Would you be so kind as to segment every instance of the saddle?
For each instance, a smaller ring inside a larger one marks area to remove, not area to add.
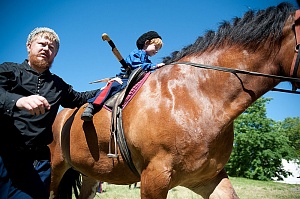
[[[149,72],[145,72],[142,68],[138,68],[131,72],[128,81],[127,86],[122,90],[118,93],[114,95],[106,101],[104,105],[106,109],[112,110],[111,127],[110,129],[111,133],[111,139],[109,145],[109,150],[108,157],[114,158],[118,158],[117,149],[117,144],[118,144],[120,152],[124,160],[135,175],[140,176],[133,163],[130,152],[128,148],[124,134],[122,123],[122,111],[123,109],[133,97],[137,91],[143,84],[150,74]],[[112,153],[112,144],[114,144],[114,153]]]

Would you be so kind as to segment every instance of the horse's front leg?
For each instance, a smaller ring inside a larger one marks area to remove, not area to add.
[[[194,186],[190,189],[196,193],[200,194],[203,198],[208,199],[237,199],[239,198],[236,193],[224,169],[223,168],[214,179],[202,186]]]
[[[210,183],[215,184],[216,184],[216,187],[210,195],[209,198],[214,199],[237,199],[239,198],[236,193],[226,173],[225,169],[222,169],[222,170],[215,179]]]
[[[141,177],[141,199],[166,199],[168,194],[169,186],[171,178],[171,167],[166,164],[162,161],[163,157],[161,157],[154,160],[152,160],[148,165],[146,169],[142,172]]]

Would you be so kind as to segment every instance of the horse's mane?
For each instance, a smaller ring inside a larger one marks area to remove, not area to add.
[[[163,58],[163,62],[167,64],[177,61],[187,55],[197,52],[203,52],[207,50],[211,50],[225,45],[230,46],[234,45],[238,45],[247,49],[251,51],[255,51],[267,41],[271,41],[269,45],[273,47],[280,44],[281,40],[282,30],[286,20],[295,9],[293,5],[285,2],[275,6],[270,7],[265,10],[260,10],[256,11],[252,10],[247,11],[242,18],[236,17],[232,19],[232,23],[225,21],[221,23],[217,32],[211,31],[213,30],[208,30],[204,36],[198,37],[194,44],[189,45],[185,47],[180,51],[176,51],[171,54],[171,56],[165,57]]]

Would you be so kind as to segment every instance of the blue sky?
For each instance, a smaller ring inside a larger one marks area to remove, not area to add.
[[[202,35],[208,30],[216,30],[221,22],[230,20],[235,17],[242,17],[244,13],[250,9],[256,10],[278,5],[283,1],[277,0],[212,0],[208,1],[194,0],[154,0],[150,1],[132,0],[128,1],[122,0],[111,0],[107,1],[95,0],[90,1],[74,0],[46,0],[42,1],[28,0],[0,0],[0,22],[1,26],[0,37],[0,63],[8,61],[22,63],[27,56],[25,44],[28,34],[36,27],[49,27],[55,30],[61,39],[61,47],[51,70],[73,86],[75,90],[82,91],[95,89],[105,84],[88,84],[88,82],[112,76],[119,72],[120,65],[106,42],[102,41],[101,35],[106,32],[114,42],[124,58],[135,48],[136,39],[143,33],[150,30],[156,30],[163,38],[164,46],[157,55],[151,58],[152,62],[160,62],[162,57],[170,55],[174,51],[194,42],[198,36]],[[300,117],[300,95],[270,91],[263,96],[274,98],[267,106],[267,116],[275,120],[282,120],[287,117]],[[289,83],[282,83],[277,88],[291,89]],[[289,2],[296,6],[296,0],[289,0]]]

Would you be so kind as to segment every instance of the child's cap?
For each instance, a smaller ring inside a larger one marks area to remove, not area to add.
[[[138,38],[136,42],[136,45],[138,49],[143,49],[144,45],[147,40],[152,40],[150,39],[158,38],[162,39],[160,35],[157,32],[153,31],[149,31],[145,33]]]

